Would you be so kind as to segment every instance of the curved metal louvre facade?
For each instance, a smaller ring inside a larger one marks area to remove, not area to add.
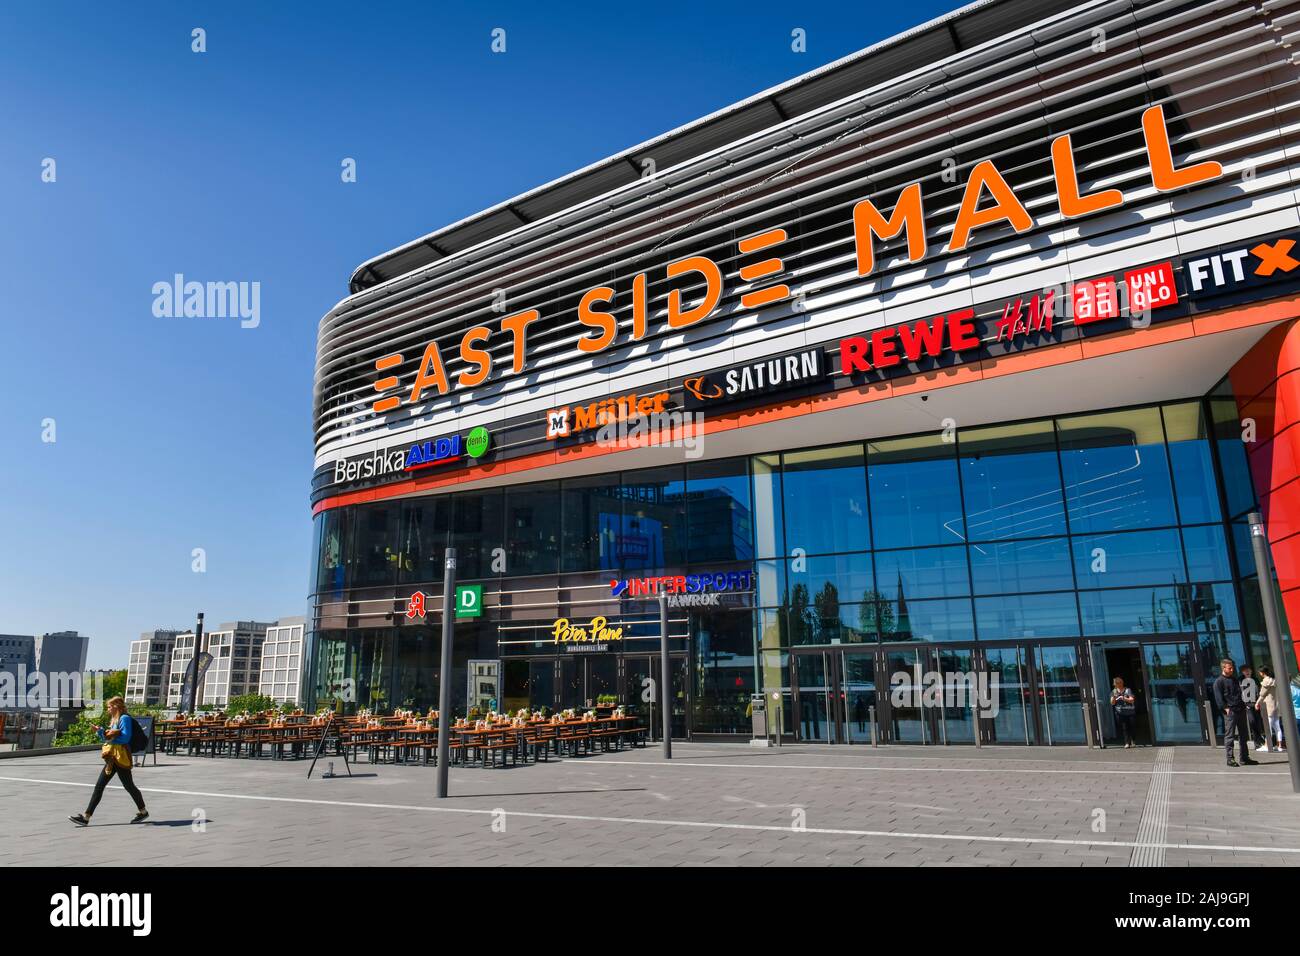
[[[1298,225],[1291,154],[1300,136],[1300,100],[1290,44],[1300,33],[1300,0],[1136,3],[1118,0],[1086,4],[745,137],[343,300],[320,323],[314,405],[317,465],[421,435],[544,415],[551,406],[650,387],[697,372],[997,298]],[[374,414],[375,358],[400,351],[406,362],[384,372],[409,382],[426,344],[438,341],[451,379],[464,367],[457,351],[462,334],[475,325],[491,326],[494,373],[484,385]],[[923,183],[929,256],[910,264],[903,237],[876,245],[876,271],[859,277],[855,265],[851,207],[866,197],[887,214],[910,182]],[[1034,228],[1018,235],[1004,224],[978,229],[968,249],[949,255],[944,250],[970,169],[992,160],[1034,219]],[[1159,195],[1151,185],[1140,121],[1144,108],[1163,105],[1177,164],[1216,159],[1225,167],[1221,179],[1185,192]],[[737,240],[773,228],[785,228],[789,240],[768,251],[785,262],[781,277],[792,298],[753,310],[740,306]],[[668,290],[680,288],[689,306],[702,286],[664,277],[665,264],[690,255],[708,256],[724,271],[724,297],[709,318],[685,330],[669,330],[664,320]],[[1062,133],[1071,133],[1081,192],[1119,188],[1127,202],[1111,213],[1065,222],[1057,209],[1049,146]],[[613,286],[620,335],[614,347],[593,356],[578,351],[576,341],[593,330],[576,319],[579,297],[598,284]],[[529,308],[542,315],[528,330],[529,368],[510,376],[511,339],[495,332],[502,316]],[[632,277],[649,275],[649,336],[630,342]],[[507,311],[492,310],[503,289]]]

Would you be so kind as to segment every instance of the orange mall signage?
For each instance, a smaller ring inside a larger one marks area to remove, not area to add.
[[[505,339],[511,344],[509,375],[520,375],[529,368],[528,328],[542,317],[536,308],[505,316],[494,326],[478,325],[465,332],[454,357],[462,368],[454,375],[449,374],[447,361],[436,341],[430,341],[422,352],[412,381],[390,373],[373,383],[380,396],[372,405],[377,414],[420,402],[424,396],[480,386],[494,374],[490,347]],[[1020,233],[1034,228],[1035,221],[992,160],[978,162],[969,173],[945,249],[948,254],[966,249],[977,230],[1004,222]],[[875,240],[905,236],[908,260],[915,263],[927,256],[927,222],[921,181],[904,187],[887,216],[868,198],[854,205],[852,218],[857,274],[864,277],[875,270]],[[704,255],[689,255],[666,264],[664,275],[704,289],[689,306],[680,287],[669,290],[665,322],[670,330],[685,329],[711,316],[723,298],[723,272],[718,263]],[[1222,164],[1211,160],[1176,168],[1162,106],[1152,106],[1142,114],[1141,123],[1151,182],[1159,192],[1180,190],[1222,177]],[[1080,190],[1070,134],[1062,135],[1051,142],[1050,153],[1057,205],[1063,218],[1074,219],[1121,207],[1126,200],[1121,190],[1111,188],[1085,195]],[[578,352],[593,355],[629,339],[609,308],[616,294],[612,286],[598,286],[583,293],[577,306],[577,320],[590,331],[577,341]],[[785,268],[781,259],[763,252],[768,257],[739,266],[739,280],[752,286],[739,297],[742,308],[756,308],[783,300],[791,294],[788,285],[767,283]],[[954,313],[945,326],[916,331],[916,347],[928,352],[946,331],[952,350],[966,349],[971,334],[961,313]],[[640,272],[632,279],[630,341],[643,340],[649,332],[648,272]],[[783,244],[789,237],[784,229],[774,228],[739,239],[736,250],[744,258]],[[374,367],[382,374],[401,366],[406,356],[395,352],[377,359]],[[1161,306],[1156,289],[1129,289],[1137,297],[1151,295],[1150,308]],[[889,345],[872,343],[878,361],[890,362]],[[1105,293],[1101,288],[1098,310],[1104,313]]]

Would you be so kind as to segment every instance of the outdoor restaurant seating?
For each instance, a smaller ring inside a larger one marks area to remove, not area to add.
[[[350,761],[378,763],[437,765],[438,712],[421,715],[401,709],[386,717],[364,710],[355,715],[330,718],[330,714],[264,714],[182,716],[156,723],[157,748],[164,753],[211,757],[281,760],[311,758],[318,752],[334,755],[345,754]],[[490,712],[480,719],[456,719],[450,728],[449,753],[452,764],[493,768],[547,761],[553,756],[576,757],[645,745],[648,732],[639,719],[616,708],[607,713],[567,711],[551,716],[522,710],[512,715]],[[331,728],[322,751],[322,736]]]

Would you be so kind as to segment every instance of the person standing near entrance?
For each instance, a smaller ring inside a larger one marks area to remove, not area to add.
[[[132,774],[133,759],[130,747],[132,735],[140,732],[134,720],[126,711],[124,699],[116,695],[107,702],[107,710],[110,717],[109,728],[93,725],[99,738],[105,742],[100,754],[105,766],[99,775],[87,809],[82,813],[71,815],[68,819],[78,827],[88,826],[91,818],[101,799],[108,782],[115,776],[120,778],[124,787],[137,806],[137,812],[131,822],[139,823],[148,819],[149,815],[143,798],[133,781]]]
[[[1221,661],[1221,675],[1214,681],[1213,690],[1216,705],[1224,716],[1224,737],[1227,765],[1231,767],[1257,764],[1249,755],[1246,741],[1249,736],[1247,709],[1243,700],[1239,680],[1235,671],[1235,663],[1230,659],[1226,658]],[[1233,759],[1233,737],[1237,739],[1241,758],[1240,763]]]
[[[1127,688],[1122,677],[1116,677],[1113,681],[1113,688],[1110,698],[1110,702],[1117,727],[1121,729],[1125,742],[1125,750],[1134,747],[1134,733],[1136,709],[1136,701],[1132,689]]]
[[[1277,683],[1268,667],[1264,666],[1259,669],[1262,677],[1259,695],[1255,708],[1265,726],[1265,738],[1263,752],[1283,752],[1283,747]]]
[[[1262,723],[1257,707],[1259,695],[1259,685],[1254,676],[1252,666],[1244,663],[1241,669],[1241,682],[1242,698],[1247,710],[1248,734],[1250,749],[1258,749],[1264,742],[1264,737]]]

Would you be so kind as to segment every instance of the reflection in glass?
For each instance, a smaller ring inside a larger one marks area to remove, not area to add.
[[[989,687],[993,688],[993,678],[997,677],[996,714],[984,723],[992,743],[1030,743],[1028,707],[1030,690],[1027,668],[1024,660],[1025,650],[1019,647],[985,648],[984,655],[986,670],[989,676]]]
[[[688,559],[693,563],[747,561],[753,558],[753,513],[747,460],[742,458],[713,461],[691,462],[687,464],[687,543]]]
[[[882,641],[929,641],[944,642],[974,640],[974,623],[970,600],[965,598],[949,600],[914,600],[905,598],[894,602],[881,602],[879,627]]]
[[[854,743],[871,743],[871,708],[876,706],[876,681],[874,655],[847,653],[842,657],[843,687],[847,739]]]
[[[449,513],[452,499],[446,496],[427,496],[403,501],[397,549],[399,583],[407,584],[442,581],[443,576],[443,559],[448,540]]]
[[[901,743],[931,743],[937,739],[932,726],[927,727],[928,720],[923,704],[924,674],[932,668],[933,659],[929,650],[918,648],[890,651],[885,655],[889,705],[888,712],[888,732],[890,741]]]
[[[1078,636],[1079,623],[1074,592],[1042,594],[1017,594],[994,597],[976,597],[975,604],[980,640],[985,641],[1024,638],[1059,637]]]
[[[1226,581],[1232,578],[1227,541],[1222,524],[1183,528],[1182,533],[1190,580],[1196,582]]]
[[[503,493],[501,489],[486,489],[481,491],[455,495],[452,500],[453,519],[452,544],[457,550],[457,579],[467,580],[490,577],[494,574],[492,568],[493,552],[505,545],[503,506]]]
[[[808,554],[865,550],[871,547],[867,513],[866,489],[862,445],[850,445],[784,454],[782,475],[787,554],[799,549]]]
[[[1185,402],[1162,407],[1169,453],[1173,472],[1180,522],[1187,524],[1221,520],[1218,490],[1209,445],[1209,436],[1199,402]]]
[[[794,654],[795,684],[797,690],[799,739],[808,741],[826,743],[832,742],[828,696],[830,692],[828,662],[824,653]]]
[[[1160,743],[1199,742],[1203,740],[1201,723],[1192,668],[1192,644],[1180,643],[1142,645],[1143,658],[1148,679],[1148,706],[1156,741]]]
[[[942,698],[937,709],[940,726],[940,741],[944,743],[974,743],[976,713],[980,703],[978,686],[972,679],[976,674],[973,651],[965,649],[937,648],[935,652],[938,660],[938,671],[942,678]]]
[[[759,558],[781,557],[785,555],[781,484],[780,455],[758,455],[751,459],[753,490],[755,545],[755,556]]]
[[[623,504],[621,525],[615,515],[607,520],[614,530],[611,567],[619,567],[629,570],[658,570],[683,564],[686,559],[685,537],[686,525],[686,489],[681,466],[626,473],[623,479]],[[702,513],[701,519],[711,523]]]
[[[868,446],[868,478],[871,500],[871,520],[875,548],[900,548],[965,542],[954,442],[944,442],[939,434],[871,442]]]
[[[1223,490],[1230,517],[1238,517],[1252,510],[1256,504],[1256,497],[1246,453],[1246,445],[1243,439],[1243,426],[1235,399],[1216,397],[1209,399],[1209,406],[1223,484]]]
[[[512,575],[554,573],[558,570],[560,527],[560,506],[558,481],[508,488],[506,492],[506,523],[508,558],[507,573]]]
[[[747,612],[704,612],[691,617],[694,634],[693,648],[696,657],[692,728],[695,733],[749,733],[746,712],[754,686],[754,628],[751,614]]]
[[[1154,407],[1062,418],[1057,421],[1071,530],[1078,534],[1168,526],[1176,524],[1169,470],[1159,409]]]
[[[976,594],[997,594],[1071,589],[1075,587],[1067,538],[1054,538],[1020,541],[974,544],[969,547],[972,581]]]
[[[396,502],[365,506],[358,510],[354,527],[354,539],[349,571],[349,586],[360,587],[393,584],[396,579],[398,564],[394,537],[397,531],[399,506]]]
[[[606,570],[619,567],[614,556],[616,544],[623,534],[620,494],[617,475],[568,479],[563,482],[561,493],[562,510],[561,567],[565,571]],[[651,546],[645,537],[636,535],[640,547],[636,554],[643,560],[636,567],[662,567],[662,536],[656,536]],[[646,549],[652,546],[654,558],[661,559],[656,563],[645,565]]]
[[[1182,583],[1186,579],[1182,547],[1177,529],[1076,536],[1071,540],[1078,585],[1082,589]]]
[[[875,556],[878,587],[881,596],[890,600],[933,597],[955,597],[970,594],[968,566],[964,547],[949,546],[909,550],[877,552]]]
[[[958,435],[961,471],[968,532],[971,541],[981,541],[1060,535],[1066,531],[1060,472],[1052,421],[1042,421],[961,430]]]
[[[1036,649],[1039,697],[1045,737],[1048,744],[1085,743],[1085,727],[1082,707],[1083,699],[1080,684],[1079,663],[1076,648],[1072,646],[1055,647],[1041,645]]]

